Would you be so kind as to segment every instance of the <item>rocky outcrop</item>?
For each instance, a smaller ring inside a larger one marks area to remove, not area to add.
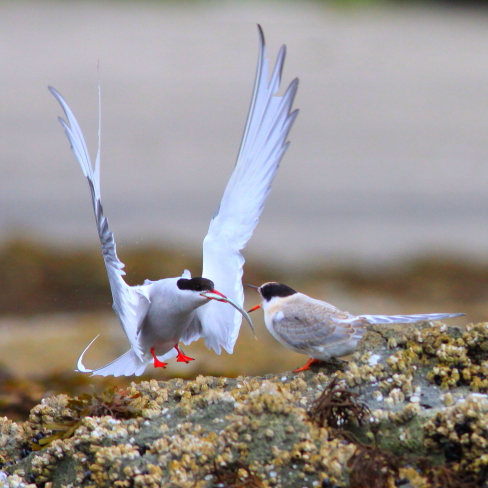
[[[191,382],[177,379],[166,382],[149,381],[133,384],[125,390],[110,389],[101,394],[83,395],[75,399],[62,395],[46,398],[32,410],[28,421],[18,424],[5,418],[0,420],[0,486],[15,487],[198,487],[388,487],[457,487],[482,486],[488,474],[488,402],[484,393],[488,390],[488,324],[480,324],[460,330],[440,324],[432,326],[376,327],[370,331],[350,361],[325,364],[308,372],[232,379],[200,376]]]

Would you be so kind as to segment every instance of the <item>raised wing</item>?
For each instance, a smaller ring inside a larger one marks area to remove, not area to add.
[[[285,45],[280,49],[271,78],[269,78],[269,66],[262,29],[258,25],[260,38],[259,58],[253,94],[245,129],[236,164],[226,188],[219,208],[210,223],[208,233],[203,242],[203,276],[212,280],[218,290],[239,304],[243,304],[244,297],[242,279],[244,259],[239,251],[243,249],[250,238],[257,223],[281,159],[289,144],[286,140],[290,129],[297,115],[297,110],[290,112],[298,85],[298,79],[293,80],[283,96],[275,96],[280,87],[281,76],[286,50]],[[197,311],[206,345],[220,355],[221,347],[232,353],[242,319],[241,315],[230,306],[212,301]]]
[[[378,324],[401,323],[412,323],[424,321],[434,321],[457,317],[466,315],[463,313],[433,313],[429,314],[403,315],[394,315],[390,316],[378,315],[361,315],[357,317],[363,318],[370,324]]]
[[[99,112],[99,138],[98,149],[94,169],[91,161],[81,129],[73,113],[61,95],[53,87],[48,88],[60,104],[67,118],[67,122],[61,118],[59,119],[71,144],[71,148],[82,169],[83,173],[87,179],[90,189],[99,238],[102,246],[102,252],[107,272],[113,298],[113,307],[127,336],[131,345],[139,359],[143,360],[143,353],[137,338],[137,331],[138,325],[147,312],[149,305],[149,299],[144,286],[134,287],[127,285],[122,277],[125,273],[123,269],[124,265],[118,258],[116,252],[116,246],[113,235],[109,228],[107,219],[104,217],[100,194],[100,108]]]

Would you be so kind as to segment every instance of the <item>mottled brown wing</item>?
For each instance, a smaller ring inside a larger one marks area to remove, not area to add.
[[[355,328],[351,324],[339,322],[353,318],[349,313],[341,311],[329,304],[315,300],[298,300],[291,300],[281,309],[281,313],[277,313],[273,321],[274,330],[285,342],[300,350],[306,351],[314,348],[327,347],[331,345],[349,341],[355,332]]]

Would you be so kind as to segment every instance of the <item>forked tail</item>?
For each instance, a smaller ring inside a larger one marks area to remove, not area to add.
[[[77,371],[83,373],[92,373],[92,376],[96,375],[105,376],[130,376],[134,375],[139,376],[143,374],[147,366],[152,360],[150,355],[148,359],[141,360],[136,354],[133,349],[131,349],[115,360],[108,364],[100,368],[94,370],[86,368],[83,363],[83,357],[86,352],[93,343],[99,336],[97,335],[85,349],[80,356],[77,363]],[[173,348],[165,354],[160,356],[157,356],[158,360],[163,361],[176,356],[176,350]]]
[[[92,375],[109,376],[111,375],[116,376],[129,376],[134,375],[139,376],[143,374],[149,361],[141,361],[132,349],[131,349],[115,360],[108,364],[100,368],[94,370],[86,368],[83,363],[83,357],[88,349],[99,336],[97,335],[85,349],[80,356],[77,363],[77,371],[84,373],[92,373]]]

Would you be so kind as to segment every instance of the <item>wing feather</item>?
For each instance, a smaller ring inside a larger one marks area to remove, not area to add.
[[[463,313],[433,313],[429,314],[403,315],[394,315],[390,316],[378,315],[361,315],[357,317],[366,319],[369,324],[377,324],[400,323],[413,323],[423,321],[434,321],[447,319],[466,315]]]
[[[322,302],[314,300],[301,301],[297,299],[290,302],[283,306],[280,313],[276,314],[273,319],[273,328],[275,333],[286,343],[299,350],[306,351],[312,348],[325,347],[328,343],[347,342],[354,333],[353,327],[348,324],[342,325],[339,321],[333,320],[336,313],[335,307],[324,307]],[[337,310],[338,313],[344,313]]]
[[[108,221],[104,215],[100,193],[100,126],[98,149],[94,169],[93,167],[81,129],[73,113],[61,95],[53,87],[48,88],[60,104],[68,120],[59,119],[71,144],[71,149],[79,163],[83,173],[87,179],[91,194],[96,223],[99,237],[102,247],[102,253],[106,268],[113,298],[113,307],[119,318],[120,322],[127,337],[138,358],[143,361],[143,352],[137,339],[137,329],[140,322],[147,312],[149,305],[149,298],[144,287],[131,287],[122,279],[125,274],[124,265],[117,256],[114,237],[109,228]],[[99,110],[99,123],[100,121],[100,108]]]
[[[298,112],[291,110],[298,85],[297,78],[292,82],[283,96],[275,96],[280,87],[282,70],[286,53],[285,45],[280,49],[271,79],[269,75],[269,64],[266,54],[263,32],[259,26],[260,41],[259,56],[253,94],[244,133],[235,167],[225,190],[220,206],[210,223],[209,229],[203,243],[203,276],[212,280],[218,290],[239,304],[243,304],[244,297],[242,279],[244,259],[240,252],[245,246],[250,238],[257,223],[281,159],[288,146],[286,139]],[[231,354],[238,335],[242,316],[230,306],[212,301],[197,311],[206,345],[220,354],[222,346]]]

